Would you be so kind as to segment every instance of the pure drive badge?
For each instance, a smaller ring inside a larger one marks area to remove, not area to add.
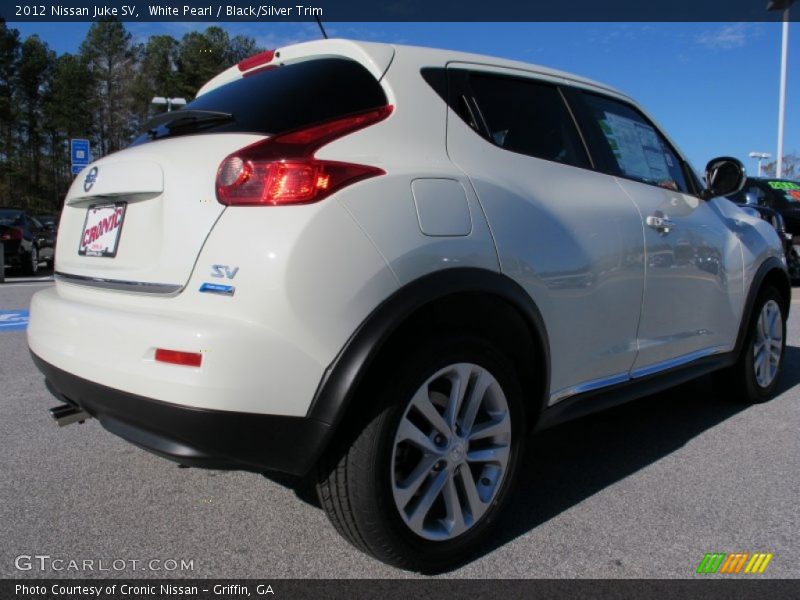
[[[235,287],[230,285],[218,284],[214,283],[204,282],[199,289],[200,292],[205,293],[209,293],[229,296],[233,296],[235,292]]]

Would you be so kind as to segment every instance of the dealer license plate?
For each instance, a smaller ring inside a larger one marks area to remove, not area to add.
[[[114,258],[116,255],[126,210],[127,203],[122,202],[110,204],[89,206],[80,240],[78,253],[83,256],[104,257]]]

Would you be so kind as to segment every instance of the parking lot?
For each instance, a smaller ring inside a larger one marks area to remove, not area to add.
[[[542,433],[531,442],[521,481],[508,511],[498,524],[491,545],[471,561],[443,576],[479,578],[673,578],[697,577],[695,570],[707,552],[767,552],[775,554],[764,575],[733,575],[728,577],[800,578],[800,468],[800,289],[795,287],[781,395],[765,405],[742,407],[718,395],[708,378]],[[0,552],[1,577],[90,577],[94,576],[167,577],[352,578],[409,576],[360,554],[335,533],[321,510],[278,483],[258,474],[182,469],[114,437],[94,421],[59,429],[46,412],[55,403],[28,354],[24,329],[0,330],[0,438],[0,519],[3,543]],[[19,555],[45,555],[63,560],[126,561],[123,570],[87,570],[17,569]],[[33,293],[52,283],[10,281],[0,286],[0,310],[27,309]],[[165,571],[163,565],[168,561],[191,561],[192,569]]]

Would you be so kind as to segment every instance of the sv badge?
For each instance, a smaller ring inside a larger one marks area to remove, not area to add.
[[[239,270],[239,266],[233,267],[226,265],[222,265],[216,264],[211,266],[211,275],[212,277],[229,279],[230,280],[234,279]]]

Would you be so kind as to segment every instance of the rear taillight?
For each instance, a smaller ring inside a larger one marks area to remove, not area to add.
[[[11,240],[23,240],[23,229],[16,227],[10,227],[3,231],[0,235],[0,240],[6,241]]]
[[[316,159],[313,155],[317,149],[333,140],[383,120],[391,114],[393,106],[389,105],[276,136],[244,148],[226,157],[219,166],[216,181],[216,191],[219,202],[226,205],[280,205],[309,203],[319,201],[340,189],[357,181],[386,173],[381,169],[371,166]]]

